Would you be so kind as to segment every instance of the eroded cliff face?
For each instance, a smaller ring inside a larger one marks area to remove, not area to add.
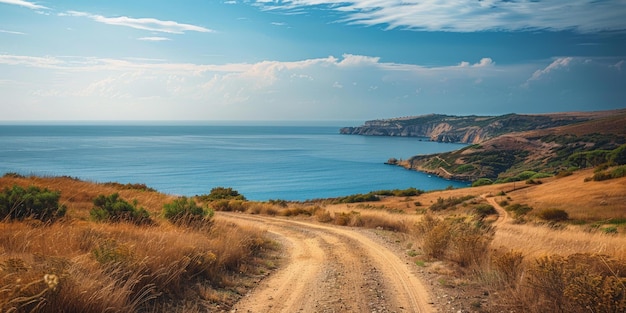
[[[546,128],[569,124],[580,121],[585,119],[573,117],[564,118],[555,116],[541,115],[523,115],[511,114],[499,116],[455,116],[430,114],[421,116],[367,121],[362,126],[341,128],[339,133],[346,134],[380,136],[426,137],[433,141],[466,143],[471,144],[479,143],[506,133]]]
[[[459,128],[447,122],[435,122],[413,125],[403,125],[399,123],[391,121],[368,121],[363,126],[355,127],[347,127],[340,129],[340,134],[347,134],[373,136],[390,136],[413,137],[423,137],[428,138],[433,141],[444,142],[477,143],[491,137],[490,132],[477,126]]]

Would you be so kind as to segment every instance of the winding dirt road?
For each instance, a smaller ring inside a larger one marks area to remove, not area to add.
[[[485,199],[488,203],[494,207],[498,214],[498,218],[492,225],[496,227],[498,227],[504,225],[504,224],[509,222],[510,218],[510,217],[507,211],[497,202],[495,197],[489,197],[486,195],[481,195],[481,197]]]
[[[265,229],[273,236],[282,243],[286,255],[281,267],[257,286],[234,307],[232,312],[405,312],[431,312],[435,311],[429,299],[429,293],[407,264],[391,251],[365,232],[354,229],[262,216],[227,213],[219,213],[219,217],[235,222],[244,221]]]

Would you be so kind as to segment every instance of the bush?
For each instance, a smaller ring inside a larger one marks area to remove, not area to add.
[[[488,215],[497,214],[497,212],[494,207],[488,204],[480,204],[474,208],[474,210],[479,216],[484,217]]]
[[[108,196],[100,195],[93,201],[94,206],[90,212],[90,216],[97,221],[122,222],[131,222],[137,224],[148,224],[152,222],[148,212],[143,208],[137,208],[135,204],[131,204],[120,198],[118,193],[115,193]]]
[[[175,224],[182,224],[189,225],[198,222],[202,222],[207,216],[209,220],[213,215],[213,211],[211,210],[207,212],[202,207],[198,206],[192,198],[182,197],[171,201],[173,202],[164,204],[163,209],[163,216]]]
[[[451,234],[451,252],[450,259],[458,264],[462,267],[479,266],[488,259],[489,246],[493,238],[494,233],[491,227],[479,223],[475,223],[471,221],[454,221],[452,225]]]
[[[505,208],[506,210],[511,212],[517,217],[524,215],[533,210],[533,208],[525,204],[514,204],[510,205]]]
[[[451,238],[451,225],[448,223],[429,214],[426,214],[420,222],[416,225],[418,235],[421,240],[422,248],[426,255],[433,258],[440,259],[444,257],[448,249]]]
[[[438,198],[436,203],[432,204],[429,208],[430,210],[435,211],[439,211],[451,208],[457,205],[462,203],[467,200],[474,198],[474,196],[468,195],[469,196],[457,197],[450,197],[446,199],[440,197]]]
[[[227,199],[240,200],[246,200],[246,198],[237,191],[230,188],[220,187],[216,187],[212,189],[208,195],[204,195],[196,196],[199,200],[204,201],[210,201]]]
[[[526,282],[528,286],[528,292],[526,302],[528,311],[555,312],[626,312],[626,290],[623,283],[624,275],[622,271],[626,265],[621,261],[614,260],[605,256],[585,254],[575,254],[567,257],[557,256],[550,256],[539,258],[528,270],[526,276]]]
[[[481,186],[494,184],[492,183],[494,182],[490,179],[486,178],[480,178],[472,183],[472,187],[476,187]]]
[[[617,167],[611,171],[611,177],[614,178],[618,178],[625,177],[626,175],[626,165],[622,165]]]
[[[7,188],[0,194],[0,218],[5,219],[5,218],[21,220],[25,218],[34,218],[43,221],[53,221],[65,215],[66,211],[66,207],[59,204],[60,192],[56,191],[50,191],[47,189],[41,189],[35,186],[31,186],[25,189],[15,184],[11,189]]]
[[[224,211],[228,212],[237,211],[241,211],[241,212],[245,211],[244,201],[242,200],[232,200],[225,199],[221,200],[215,201],[210,204],[211,208],[216,211]]]
[[[443,220],[428,214],[416,225],[417,234],[420,239],[424,253],[430,257],[437,259],[447,259],[455,262],[462,267],[467,267],[480,264],[487,260],[489,244],[493,238],[493,230],[489,227],[475,221],[455,220],[451,219]]]
[[[498,276],[501,282],[505,285],[509,287],[515,287],[517,284],[524,270],[523,262],[524,256],[521,252],[517,251],[508,251],[503,253],[495,253],[492,257],[492,265]]]
[[[537,215],[541,218],[548,221],[564,221],[568,219],[569,217],[567,212],[563,210],[559,209],[547,209],[542,211]]]

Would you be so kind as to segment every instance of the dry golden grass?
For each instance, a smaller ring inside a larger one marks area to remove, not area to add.
[[[238,225],[215,218],[210,227],[194,228],[177,227],[158,217],[156,225],[140,226],[124,223],[98,223],[87,221],[93,200],[97,195],[117,192],[128,201],[135,199],[155,216],[172,197],[155,192],[123,189],[66,178],[20,178],[2,177],[0,181],[0,189],[15,184],[25,186],[34,185],[62,192],[61,200],[69,209],[68,215],[61,221],[47,225],[31,220],[16,222],[5,221],[0,223],[0,312],[57,312],[61,308],[67,312],[133,312],[140,311],[163,312],[200,312],[226,310],[238,299],[248,286],[247,279],[254,279],[267,269],[266,263],[262,258],[275,249],[275,244],[267,239],[265,231],[246,225]]]
[[[513,199],[512,203],[525,203],[538,210],[553,208],[565,210],[569,215],[571,219],[590,220],[602,220],[612,218],[626,218],[626,177],[602,181],[592,181],[584,182],[585,178],[593,176],[593,170],[589,169],[576,172],[571,176],[547,179],[543,184],[520,190],[511,192],[507,195]]]
[[[175,198],[174,196],[164,194],[157,192],[134,189],[125,189],[105,184],[99,184],[66,177],[40,177],[36,176],[22,177],[15,177],[5,176],[0,179],[0,190],[15,185],[26,187],[33,185],[42,188],[59,191],[61,192],[61,197],[59,202],[66,205],[68,209],[67,214],[74,218],[87,220],[89,217],[89,211],[93,206],[93,199],[100,194],[110,195],[117,192],[121,197],[130,201],[137,200],[139,207],[143,207],[152,214],[160,214],[163,204]]]

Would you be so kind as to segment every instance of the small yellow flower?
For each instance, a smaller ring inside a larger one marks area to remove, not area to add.
[[[48,286],[48,288],[52,290],[56,289],[56,288],[59,283],[59,279],[57,275],[53,274],[45,274],[44,277],[44,281]]]

